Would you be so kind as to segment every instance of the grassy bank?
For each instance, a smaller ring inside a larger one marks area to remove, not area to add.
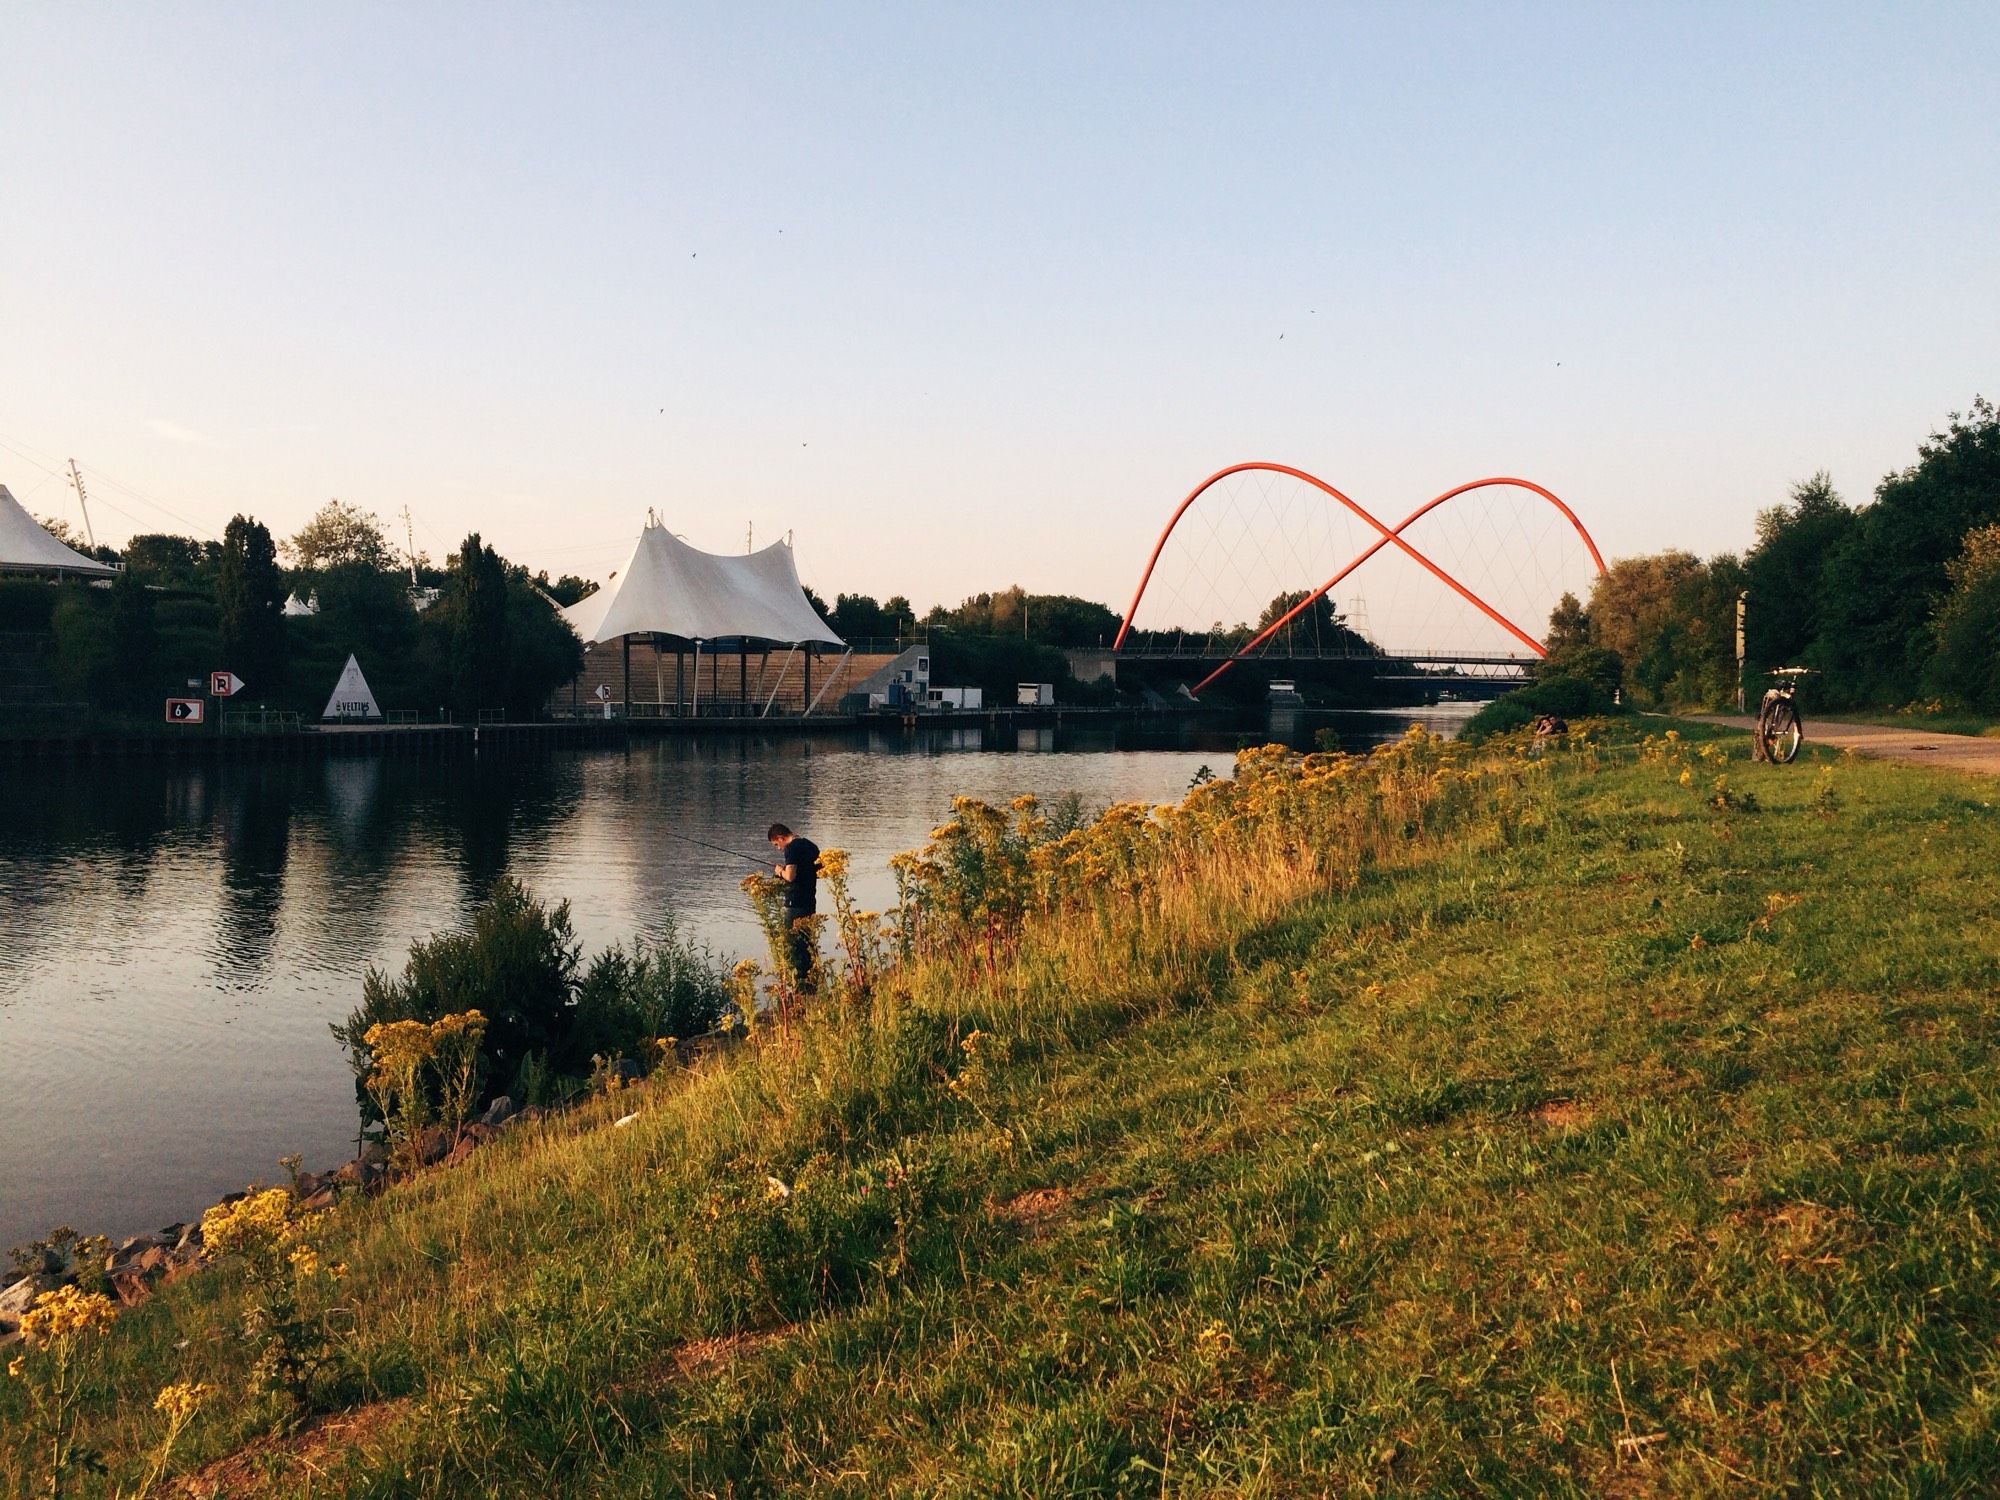
[[[909,876],[927,895],[918,953],[858,998],[705,1070],[658,1079],[326,1218],[314,1244],[349,1273],[317,1295],[338,1346],[301,1435],[273,1404],[243,1395],[240,1269],[175,1283],[92,1346],[82,1430],[129,1490],[162,1437],[153,1392],[176,1379],[215,1385],[170,1463],[209,1484],[315,1494],[1099,1494],[1965,1492],[1995,1470],[2000,1367],[2000,1088],[1990,1000],[2000,976],[1999,788],[1853,760],[1753,768],[1742,735],[1518,754],[1411,743],[1365,760],[1250,758],[1240,785],[1204,789],[1167,820],[1115,809],[1097,830],[1010,845],[1007,817],[970,807]],[[20,1381],[0,1381],[0,1484],[25,1490],[39,1452]]]

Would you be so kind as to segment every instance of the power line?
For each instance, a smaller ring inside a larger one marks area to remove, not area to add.
[[[212,539],[219,537],[215,531],[180,514],[147,493],[93,465],[92,478],[101,485],[108,485],[184,526]],[[58,461],[51,457],[48,463],[39,460],[15,441],[11,442],[0,436],[0,447],[51,476],[68,482],[68,476],[52,465]],[[137,525],[144,526],[146,522],[104,499],[101,488],[98,497],[99,504]]]

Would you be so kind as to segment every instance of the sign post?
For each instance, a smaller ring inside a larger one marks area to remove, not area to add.
[[[210,671],[208,682],[208,690],[211,697],[217,701],[216,722],[218,736],[221,732],[224,718],[220,702],[238,694],[247,685],[231,671],[224,669]]]

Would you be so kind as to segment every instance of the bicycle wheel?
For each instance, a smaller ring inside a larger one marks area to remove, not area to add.
[[[1793,704],[1781,701],[1770,705],[1764,724],[1765,743],[1769,757],[1776,764],[1789,764],[1795,758],[1803,739],[1802,722]]]

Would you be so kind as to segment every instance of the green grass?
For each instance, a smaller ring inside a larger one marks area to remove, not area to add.
[[[630,1128],[604,1128],[627,1095],[337,1215],[326,1243],[354,1267],[342,1289],[345,1364],[321,1404],[376,1414],[365,1442],[320,1452],[280,1442],[236,1470],[298,1494],[885,1495],[1977,1493],[1999,1467],[2000,1091],[1992,997],[2000,981],[2000,788],[1935,772],[1849,760],[1753,768],[1743,735],[1681,731],[1735,759],[1676,766],[1584,753],[1515,776],[1499,798],[1376,849],[1353,885],[1274,898],[1217,887],[1198,924],[1106,929],[1099,961],[1034,938],[995,976],[934,964],[864,1018],[818,1020],[739,1064],[647,1086]],[[91,1433],[129,1480],[154,1433],[144,1404],[171,1377],[232,1386],[195,1425],[177,1469],[229,1455],[272,1425],[272,1413],[235,1395],[234,1282],[226,1273],[182,1282],[121,1322],[92,1403]],[[0,1479],[21,1485],[30,1442],[19,1393],[0,1384]],[[1716,773],[1758,810],[1711,805]]]

